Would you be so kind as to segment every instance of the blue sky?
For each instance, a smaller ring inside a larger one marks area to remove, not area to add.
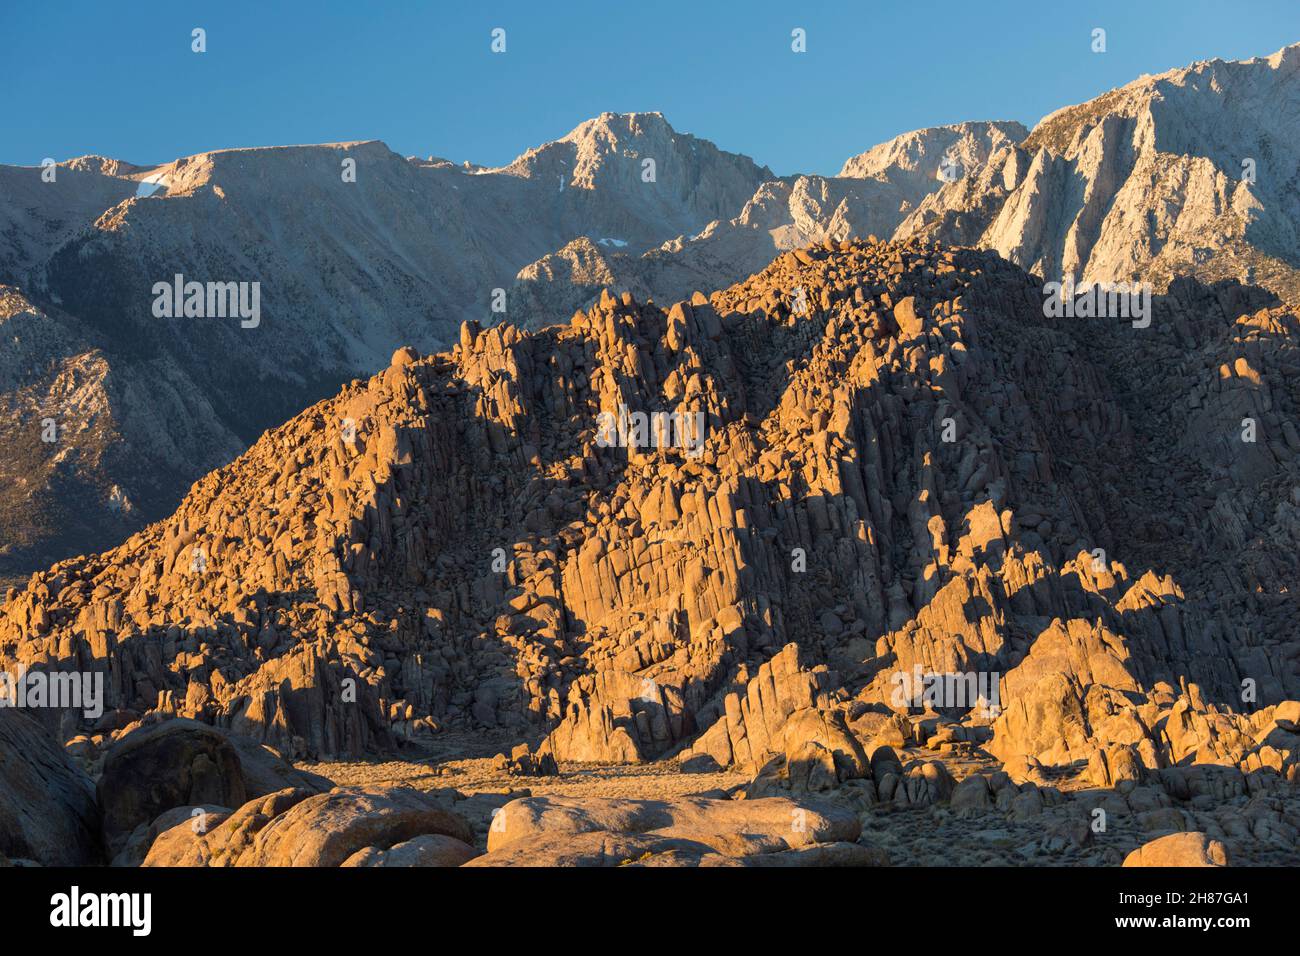
[[[146,165],[219,147],[382,139],[396,151],[497,165],[603,111],[661,110],[674,127],[751,156],[779,173],[835,173],[845,158],[909,129],[970,119],[1017,119],[1028,125],[1059,106],[1079,102],[1134,78],[1214,56],[1232,59],[1268,54],[1300,38],[1300,3],[1295,0],[1126,0],[1119,2],[912,0],[901,2],[654,0],[490,2],[247,2],[147,4],[0,0],[0,36],[5,37],[0,162],[31,165],[93,152]],[[1107,53],[1094,55],[1090,48],[1093,27],[1107,30]],[[193,27],[207,29],[207,53],[190,52]],[[791,53],[791,29],[806,29],[807,53]],[[490,52],[490,31],[506,29],[506,54]]]

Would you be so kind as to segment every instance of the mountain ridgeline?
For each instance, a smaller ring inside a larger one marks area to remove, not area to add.
[[[402,344],[428,352],[447,345],[465,319],[535,328],[590,305],[604,288],[665,302],[728,285],[760,270],[777,254],[812,243],[873,235],[986,247],[1049,280],[1168,282],[1180,275],[1258,283],[1290,301],[1296,300],[1297,46],[1243,62],[1210,61],[1142,80],[1046,118],[1031,132],[1016,122],[973,122],[910,132],[847,160],[837,176],[775,176],[766,168],[671,127],[659,113],[605,114],[497,169],[396,155],[379,142],[217,151],[148,167],[92,155],[44,169],[0,168],[0,282],[6,284],[0,391],[10,412],[3,424],[0,575],[19,576],[69,554],[106,547],[171,510],[190,483],[250,444],[259,434],[359,375],[372,374]],[[188,283],[258,283],[262,310],[254,328],[209,316],[156,317],[152,289],[179,276]]]

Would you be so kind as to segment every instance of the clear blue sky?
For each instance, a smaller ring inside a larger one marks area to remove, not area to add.
[[[846,157],[909,129],[970,119],[1017,119],[1028,125],[1057,107],[1082,101],[1139,76],[1214,56],[1232,59],[1268,54],[1300,38],[1299,0],[1125,0],[1118,2],[915,0],[896,2],[661,0],[534,0],[530,2],[247,2],[118,3],[45,0],[0,0],[0,37],[4,37],[0,162],[29,165],[93,152],[146,165],[220,147],[382,139],[398,152],[497,165],[603,111],[662,111],[674,127],[751,156],[779,173],[835,173]],[[1092,28],[1107,29],[1107,53],[1090,52]],[[207,53],[191,53],[191,29],[207,29]],[[490,30],[506,29],[506,54],[490,53]],[[807,53],[790,52],[790,31],[807,30]]]

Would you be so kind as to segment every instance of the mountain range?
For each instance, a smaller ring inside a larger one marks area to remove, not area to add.
[[[658,113],[605,114],[497,169],[396,156],[379,142],[220,151],[148,168],[100,158],[1,173],[3,224],[4,561],[14,579],[0,606],[0,676],[103,687],[102,706],[0,707],[0,860],[131,865],[876,865],[890,862],[1133,865],[1297,862],[1300,767],[1300,301],[1296,300],[1300,45],[1262,59],[1207,62],[1140,80],[1037,123],[975,122],[911,132],[847,160],[837,176],[782,176],[672,128]],[[453,787],[377,785],[370,760],[397,752],[430,776],[461,775]],[[1123,282],[1123,312],[1104,296],[1052,296]]]
[[[396,155],[379,142],[215,151],[149,167],[89,156],[45,168],[0,167],[0,317],[6,332],[1,345],[0,574],[16,578],[55,559],[112,545],[173,508],[191,482],[237,455],[264,431],[354,378],[376,372],[400,344],[427,351],[447,345],[465,319],[537,327],[591,304],[603,288],[665,302],[728,285],[761,269],[777,254],[809,243],[860,236],[925,239],[990,248],[1045,279],[1146,280],[1163,290],[1174,277],[1241,278],[1293,301],[1296,293],[1298,47],[1237,63],[1213,60],[1138,81],[1042,119],[1031,132],[1016,122],[975,122],[910,132],[847,160],[837,176],[774,176],[766,167],[674,129],[657,113],[605,114],[497,169]],[[155,317],[153,287],[178,275],[199,282],[258,282],[264,316],[255,329],[230,320]]]

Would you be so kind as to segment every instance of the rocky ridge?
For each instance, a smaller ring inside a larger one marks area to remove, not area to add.
[[[1300,45],[1290,45],[1269,56],[1239,61],[1209,60],[1134,81],[1084,104],[1063,108],[1042,119],[1022,142],[998,148],[979,169],[927,197],[900,226],[895,237],[919,236],[994,249],[1014,262],[1049,279],[1072,278],[1080,282],[1152,282],[1161,290],[1177,276],[1195,276],[1205,281],[1235,278],[1264,284],[1293,303],[1300,300],[1300,262],[1296,257],[1300,203]]]
[[[451,726],[510,728],[563,760],[641,761],[670,755],[731,712],[728,703],[787,642],[839,672],[838,684],[866,712],[890,705],[892,675],[913,671],[1000,674],[1004,711],[993,726],[999,755],[1063,764],[1092,757],[1100,715],[1150,705],[1151,715],[1114,736],[1152,764],[1168,758],[1155,727],[1170,706],[1241,708],[1241,682],[1250,679],[1261,707],[1298,695],[1296,656],[1286,636],[1297,612],[1286,584],[1295,568],[1284,530],[1291,518],[1296,456],[1284,426],[1293,408],[1294,316],[1276,308],[1229,320],[1259,295],[1236,285],[1161,298],[1148,339],[1122,322],[1064,326],[1042,316],[1041,292],[1027,275],[990,254],[920,245],[848,242],[794,251],[742,284],[663,309],[609,296],[568,323],[532,332],[465,325],[455,349],[423,359],[401,350],[388,370],[271,431],[240,460],[200,481],[176,513],[109,553],[62,562],[10,595],[0,618],[0,651],[16,666],[105,670],[115,706],[138,713],[154,710],[220,723],[297,756],[356,753]],[[1207,399],[1164,407],[1138,402],[1117,370],[1093,360],[1109,337],[1135,351],[1183,348],[1190,381]],[[621,408],[705,414],[701,449],[600,447],[597,415]],[[1162,566],[1134,523],[1177,481],[1184,506],[1164,502]],[[1208,406],[1253,401],[1265,440],[1235,449],[1237,409],[1207,416]],[[1162,429],[1172,453],[1213,466],[1176,471],[1133,450]],[[1079,720],[1079,734],[1037,742],[1033,726],[1044,706]],[[1280,338],[1265,356],[1250,349],[1257,328]]]
[[[983,122],[931,128],[905,133],[847,161],[837,177],[801,175],[765,181],[755,192],[693,234],[684,234],[642,253],[579,236],[560,249],[522,269],[510,294],[511,313],[526,315],[566,314],[589,305],[604,287],[631,292],[638,298],[671,301],[688,295],[696,288],[720,288],[761,270],[778,254],[815,243],[872,235],[890,236],[925,197],[942,188],[946,177],[972,176],[990,157],[1024,138],[1028,131],[1015,122]]]

